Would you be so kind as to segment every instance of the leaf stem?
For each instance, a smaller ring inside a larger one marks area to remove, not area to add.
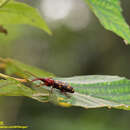
[[[25,79],[21,79],[12,77],[4,74],[0,73],[0,77],[5,78],[5,79],[12,78],[18,81],[23,82],[27,82],[27,80]]]

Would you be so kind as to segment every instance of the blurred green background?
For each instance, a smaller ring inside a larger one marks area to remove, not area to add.
[[[41,30],[27,25],[14,25],[8,26],[8,35],[0,34],[0,57],[7,57],[16,59],[27,64],[32,65],[45,70],[53,73],[59,76],[91,75],[115,75],[124,76],[130,79],[130,72],[129,68],[130,64],[130,46],[126,46],[121,38],[120,38],[111,32],[104,29],[100,24],[98,20],[90,11],[85,3],[81,0],[39,0],[25,1],[32,6],[38,8],[38,9],[52,31],[54,36],[50,36]],[[30,99],[22,97],[0,97],[0,120],[10,125],[25,125],[29,126],[28,130],[67,130],[65,129],[72,130],[130,130],[130,112],[128,111],[112,109],[103,108],[99,109],[85,109],[78,107],[63,108],[50,103],[41,103],[37,101]],[[129,16],[130,8],[130,1],[126,0],[122,0],[121,3],[123,10],[123,14],[127,22],[130,23],[130,14]],[[25,2],[24,0],[21,1]]]

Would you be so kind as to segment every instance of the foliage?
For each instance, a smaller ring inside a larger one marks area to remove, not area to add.
[[[9,2],[0,7],[0,23],[1,25],[5,25],[5,26],[9,24],[28,24],[39,28],[45,31],[50,34],[51,34],[51,31],[50,31],[42,17],[40,16],[37,10],[30,6],[21,2],[18,2],[10,0]]]
[[[115,33],[124,39],[124,40],[127,44],[130,43],[130,31],[129,26],[125,21],[122,15],[122,10],[120,6],[120,1],[118,0],[105,0],[107,1],[101,0],[85,0],[85,1],[94,13],[98,18],[102,25],[107,29]],[[50,34],[51,34],[51,32],[43,19],[39,14],[37,10],[32,7],[21,2],[17,2],[13,0],[1,0],[0,3],[1,8],[0,9],[0,18],[1,16],[0,23],[1,25],[14,24],[28,24],[39,28],[45,31]]]
[[[9,75],[7,75],[0,73],[0,77],[1,77],[7,80],[0,79],[0,95],[9,96],[26,96],[37,100],[41,102],[47,102],[49,101],[54,103],[65,107],[72,106],[80,106],[86,108],[98,108],[100,107],[117,108],[129,110],[130,108],[130,98],[129,94],[130,90],[130,80],[127,79],[123,77],[115,76],[98,75],[82,76],[78,76],[66,78],[56,77],[52,74],[36,68],[28,65],[26,65],[17,61],[9,59],[1,59],[1,69],[5,70],[5,72]],[[69,84],[73,87],[75,91],[74,94],[68,93],[65,94],[54,88],[52,93],[50,92],[51,88],[46,86],[41,85],[43,86],[37,87],[40,85],[41,81],[36,81],[32,83],[31,81],[35,78],[38,77],[48,77],[50,76],[54,78],[54,80],[58,80]],[[11,77],[11,75],[14,75],[18,77],[23,78],[22,79]]]
[[[130,43],[130,30],[129,26],[125,21],[123,17],[121,11],[122,13],[122,10],[120,6],[120,1],[118,0],[85,0],[85,1],[89,6],[94,13],[98,18],[101,24],[107,29],[114,32],[115,33],[120,36],[124,39],[126,43]]]
[[[96,108],[102,107],[115,108],[129,110],[130,108],[130,98],[129,94],[130,90],[130,80],[123,77],[116,76],[102,75],[82,76],[68,77],[70,78],[57,77],[53,74],[37,68],[27,65],[15,60],[9,59],[4,59],[0,58],[0,66],[1,70],[6,74],[0,73],[1,80],[0,81],[0,96],[24,96],[35,99],[41,102],[47,102],[49,101],[54,103],[65,107],[74,106],[78,106],[86,108]],[[51,32],[43,19],[39,14],[37,10],[30,6],[21,2],[17,2],[13,0],[0,0],[0,32],[6,34],[8,33],[8,29],[6,27],[11,24],[26,24],[34,26],[39,28],[45,31],[49,34],[51,34]],[[130,32],[129,27],[125,21],[121,13],[121,9],[120,5],[119,0],[111,0],[107,1],[99,0],[85,0],[98,18],[102,25],[107,29],[112,31],[123,38],[127,42],[125,43],[130,43]],[[73,94],[69,93],[61,93],[61,91],[54,88],[51,94],[51,88],[44,85],[38,87],[41,83],[41,81],[30,82],[37,77],[52,77],[57,80],[70,84],[74,88],[75,92]]]

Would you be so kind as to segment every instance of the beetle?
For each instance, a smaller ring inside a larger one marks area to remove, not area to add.
[[[45,85],[52,88],[51,90],[51,92],[53,88],[59,89],[61,92],[66,93],[66,92],[70,93],[74,93],[74,91],[73,87],[68,84],[65,83],[57,80],[55,80],[51,78],[36,78],[32,80],[32,82],[35,81],[39,80],[43,82],[44,83],[40,85]]]

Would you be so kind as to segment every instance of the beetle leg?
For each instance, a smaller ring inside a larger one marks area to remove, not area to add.
[[[65,95],[66,97],[70,98],[70,96],[63,90],[61,90],[61,93]]]
[[[53,88],[52,85],[49,93],[49,95],[50,97],[53,92]]]
[[[53,91],[53,87],[51,85],[51,90],[50,92],[52,95]]]

